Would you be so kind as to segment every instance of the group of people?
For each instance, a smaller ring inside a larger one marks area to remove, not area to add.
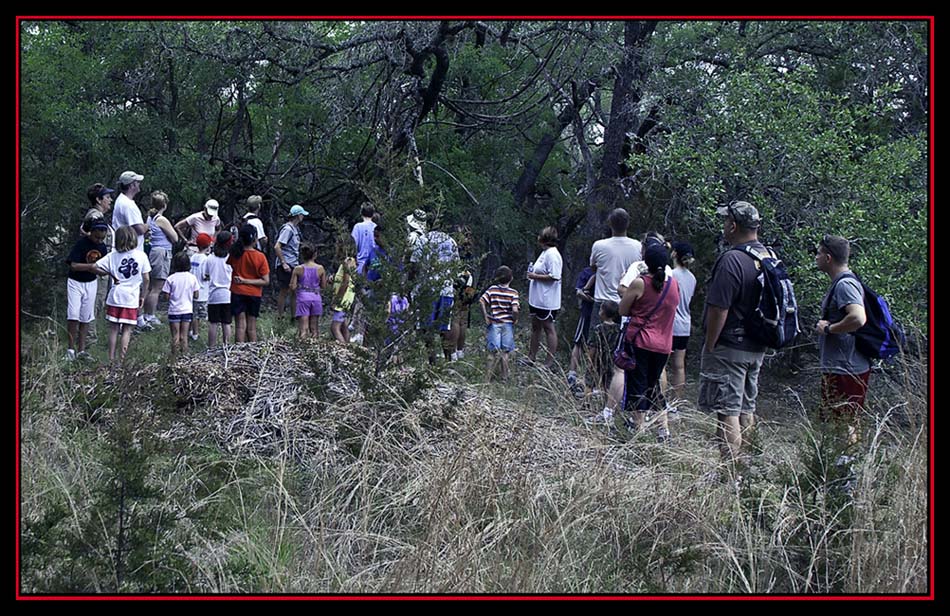
[[[685,357],[692,328],[690,304],[698,283],[689,268],[695,257],[689,242],[668,243],[658,232],[648,232],[641,241],[628,237],[629,214],[619,207],[607,217],[611,236],[593,243],[588,266],[578,275],[575,288],[580,310],[567,377],[570,388],[579,394],[584,391],[576,370],[586,362],[588,384],[603,391],[606,400],[603,410],[591,420],[612,426],[618,409],[628,428],[641,431],[649,414],[655,414],[659,441],[670,439],[668,417],[683,399],[686,378]],[[767,348],[747,333],[746,320],[757,311],[763,290],[762,259],[775,254],[757,238],[761,220],[758,210],[748,202],[738,201],[717,209],[727,249],[718,256],[711,270],[701,324],[703,335],[697,408],[716,415],[722,458],[732,460],[740,456],[743,432],[754,425],[759,374]],[[822,418],[846,427],[848,443],[857,442],[857,417],[866,400],[871,361],[857,346],[853,334],[866,323],[864,286],[849,269],[850,245],[847,239],[826,234],[815,248],[817,268],[833,281],[821,304],[822,317],[815,326],[820,352]],[[558,340],[554,326],[561,307],[562,259],[557,249],[557,230],[547,226],[537,237],[542,252],[526,272],[529,283],[528,311],[532,330],[525,364],[534,364],[542,339],[546,345],[545,368],[553,365]],[[514,349],[513,326],[521,310],[519,294],[509,286],[513,278],[511,268],[502,265],[496,273],[495,282],[480,298],[487,327],[488,379],[501,359],[501,376],[507,377],[509,355]],[[668,369],[668,387],[663,384]]]
[[[86,338],[95,336],[95,313],[104,307],[109,329],[109,357],[112,362],[125,358],[132,332],[146,330],[161,322],[155,312],[161,295],[167,294],[172,354],[188,351],[188,341],[198,339],[201,321],[208,320],[208,347],[231,340],[233,320],[235,342],[255,341],[264,288],[270,284],[271,268],[263,252],[268,240],[259,214],[263,198],[252,194],[240,224],[223,230],[217,200],[208,199],[202,210],[173,224],[164,216],[169,204],[167,194],[154,190],[146,220],[134,200],[145,177],[129,170],[119,176],[117,191],[97,183],[86,192],[90,205],[69,257],[68,306],[69,358],[86,357]],[[368,202],[348,237],[338,239],[332,276],[316,259],[316,246],[302,241],[300,225],[309,212],[294,204],[273,245],[278,294],[277,317],[282,319],[288,306],[301,338],[317,336],[327,295],[331,314],[331,337],[342,343],[357,342],[366,334],[365,306],[386,309],[386,344],[396,343],[404,332],[410,304],[428,300],[415,327],[439,333],[446,361],[462,359],[472,304],[478,303],[486,325],[487,381],[498,371],[507,380],[515,344],[514,328],[523,309],[511,266],[498,266],[491,284],[478,293],[472,272],[470,235],[456,232],[468,254],[464,259],[456,239],[416,209],[405,221],[410,258],[393,269],[382,234],[381,217]],[[585,391],[577,372],[585,364],[587,386],[603,391],[606,404],[594,420],[612,425],[616,412],[635,431],[643,428],[649,415],[655,414],[659,441],[670,438],[668,416],[684,397],[686,352],[692,328],[690,304],[698,283],[690,268],[695,253],[688,242],[668,243],[660,233],[648,232],[641,241],[628,237],[630,217],[623,208],[612,210],[607,221],[611,235],[592,244],[589,263],[576,279],[575,293],[580,309],[567,376],[569,388],[580,394]],[[759,374],[766,348],[746,333],[746,320],[757,308],[761,291],[761,258],[770,252],[759,240],[760,212],[748,202],[738,201],[717,210],[723,221],[723,239],[731,247],[716,258],[708,284],[701,325],[703,333],[698,408],[716,415],[723,457],[738,457],[744,432],[754,424]],[[816,329],[821,357],[823,407],[849,426],[849,439],[856,439],[854,423],[866,396],[871,361],[856,348],[852,334],[866,322],[863,287],[847,266],[851,247],[845,238],[824,235],[816,250],[816,266],[832,279]],[[527,268],[530,339],[524,364],[552,367],[559,341],[555,324],[561,310],[563,265],[556,228],[548,226],[538,234],[539,256]],[[384,272],[396,271],[413,290],[380,292]],[[434,298],[424,300],[423,286],[434,286]],[[437,355],[426,335],[430,361]],[[107,216],[117,193],[111,224]],[[546,354],[537,359],[543,341]]]

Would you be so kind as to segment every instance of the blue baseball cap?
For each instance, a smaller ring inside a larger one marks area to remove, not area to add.
[[[306,216],[310,214],[302,206],[298,205],[293,205],[290,211],[290,216],[295,216],[302,215]]]

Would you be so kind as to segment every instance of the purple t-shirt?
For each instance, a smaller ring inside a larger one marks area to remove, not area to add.
[[[357,253],[356,257],[357,263],[357,272],[365,275],[363,268],[369,259],[372,250],[375,246],[374,231],[377,223],[370,221],[364,221],[354,225],[351,234],[356,244]]]

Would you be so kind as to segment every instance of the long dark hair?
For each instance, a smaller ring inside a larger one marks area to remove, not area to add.
[[[665,248],[661,245],[651,245],[646,251],[644,259],[652,278],[652,286],[657,292],[662,291],[666,278],[666,274],[665,270],[668,263],[669,257]]]
[[[257,240],[257,230],[252,224],[245,224],[240,228],[238,236],[238,241],[233,243],[230,249],[230,258],[233,263],[242,257],[247,248],[251,248]]]

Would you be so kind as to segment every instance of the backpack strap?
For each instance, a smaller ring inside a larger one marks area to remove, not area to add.
[[[862,288],[862,293],[864,293],[864,284],[857,275],[850,271],[836,279],[828,293],[828,300],[822,312],[822,319],[826,321],[830,310],[830,304],[833,297],[833,294],[838,284],[845,279],[853,279],[858,281]]]

